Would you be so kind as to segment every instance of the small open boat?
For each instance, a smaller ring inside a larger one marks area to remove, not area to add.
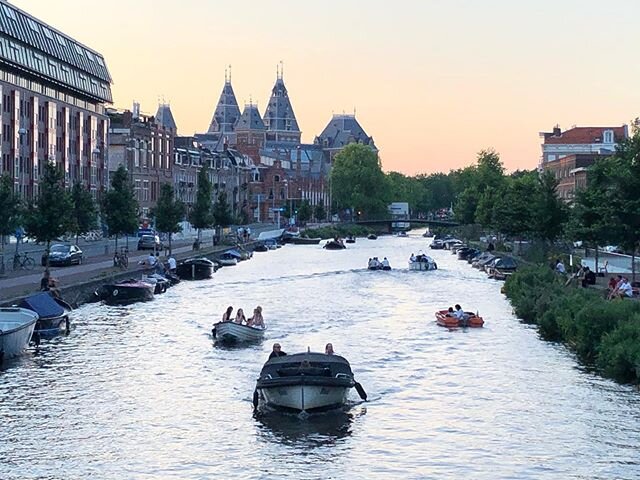
[[[48,292],[41,292],[26,297],[19,302],[19,307],[33,311],[38,314],[39,318],[34,329],[34,334],[42,336],[53,336],[58,334],[62,331],[69,333],[70,329],[69,317],[72,307],[67,303],[61,299],[55,298]]]
[[[447,310],[436,311],[436,321],[438,325],[450,328],[465,327],[479,328],[484,326],[483,318],[472,312],[465,312],[467,320],[460,320],[454,316],[450,316]]]
[[[417,271],[426,271],[437,270],[437,265],[435,261],[429,256],[420,252],[418,255],[416,255],[414,260],[410,260],[408,265],[410,270]]]
[[[377,239],[377,235],[373,234],[370,234],[366,237],[370,240],[375,240]]]
[[[182,280],[199,280],[211,278],[216,269],[216,264],[212,261],[206,258],[190,258],[181,262],[176,269],[176,273]]]
[[[321,240],[320,236],[316,238],[298,237],[290,237],[287,243],[293,244],[296,245],[306,245],[319,244]]]
[[[231,343],[255,342],[263,339],[265,330],[264,328],[257,328],[242,324],[237,323],[230,321],[225,322],[219,322],[215,324],[212,333],[213,337],[222,342]]]
[[[256,384],[256,389],[254,393],[254,408],[261,404],[269,408],[287,411],[312,413],[341,407],[346,403],[349,390],[355,387],[362,399],[366,401],[367,395],[361,385],[355,381],[353,373],[347,360],[339,355],[306,352],[269,359],[264,365]]]
[[[346,248],[346,247],[342,242],[341,240],[329,240],[323,247],[324,249],[331,250],[341,250]]]
[[[346,238],[346,243],[356,243],[356,238],[353,236],[351,235]]]
[[[127,305],[136,302],[154,300],[154,295],[155,285],[134,279],[127,281],[119,282],[115,284],[105,284],[96,291],[96,295],[108,305]]]
[[[237,265],[239,259],[239,255],[235,255],[234,251],[228,251],[223,253],[217,258],[217,262],[221,264],[219,265],[226,266],[233,266]]]
[[[19,355],[29,344],[37,321],[39,317],[37,313],[31,310],[15,307],[0,307],[0,364],[5,359]]]

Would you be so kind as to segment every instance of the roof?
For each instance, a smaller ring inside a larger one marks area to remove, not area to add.
[[[300,132],[298,124],[282,77],[279,75],[272,90],[271,96],[263,117],[267,130],[272,131],[277,131]]]
[[[177,126],[171,111],[170,104],[160,104],[156,113],[155,118],[157,124],[177,132]]]
[[[553,129],[556,131],[549,133],[543,133],[544,137],[544,144],[586,144],[603,143],[604,131],[611,130],[614,134],[614,143],[617,143],[627,137],[627,129],[624,125],[619,127],[575,127],[562,133],[559,128]]]
[[[244,110],[240,118],[236,124],[235,129],[237,131],[260,130],[265,130],[265,125],[261,117],[257,105],[250,104],[245,106]]]
[[[108,102],[112,101],[110,86],[112,80],[102,55],[7,2],[0,2],[0,62],[53,82],[64,86],[98,100]]]
[[[208,132],[210,133],[219,132],[230,132],[234,131],[235,125],[240,117],[240,110],[230,80],[226,79],[225,83],[211,121]]]
[[[341,148],[351,143],[361,143],[369,146],[377,151],[372,137],[368,136],[355,117],[355,115],[349,115],[344,114],[340,115],[334,115],[323,131],[316,139],[316,143],[326,148]]]

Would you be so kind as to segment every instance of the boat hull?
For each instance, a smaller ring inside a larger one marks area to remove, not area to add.
[[[207,259],[198,259],[196,260],[187,260],[177,266],[176,273],[180,279],[187,280],[202,280],[211,278],[215,270],[215,264]]]
[[[34,333],[42,337],[51,337],[59,334],[63,332],[69,333],[70,329],[70,323],[69,318],[72,308],[68,303],[61,299],[53,297],[49,292],[41,292],[24,298],[18,305],[20,308],[24,308],[33,311],[38,314],[39,318],[36,323]]]
[[[265,388],[259,388],[258,391],[262,394],[266,407],[279,410],[295,412],[307,412],[311,413],[334,409],[342,406],[346,403],[348,395],[349,387],[336,387],[316,385],[294,385],[290,386]]]
[[[10,308],[0,308],[0,361],[20,355],[28,346],[32,336],[38,318],[38,314],[30,310],[12,307]]]
[[[293,237],[289,239],[286,243],[288,243],[296,245],[304,245],[319,244],[321,240],[321,238],[315,238],[297,237]]]
[[[437,264],[434,262],[409,262],[409,269],[413,271],[426,271],[437,270]]]
[[[466,323],[460,320],[453,316],[447,316],[448,311],[446,310],[436,311],[436,321],[438,325],[449,328],[469,327],[474,328],[479,328],[483,327],[484,323],[483,318],[478,316],[471,312],[466,312],[468,319]]]
[[[134,284],[129,285],[127,284],[111,284],[102,286],[102,300],[109,305],[126,305],[137,302],[144,301],[149,301],[154,299],[154,292],[155,286],[148,284],[144,285]]]
[[[219,264],[223,266],[233,266],[237,265],[238,262],[236,258],[219,258],[218,261]]]
[[[242,325],[234,322],[219,322],[214,325],[213,334],[216,339],[225,343],[245,343],[261,341],[264,337],[265,329],[251,327],[246,325]]]

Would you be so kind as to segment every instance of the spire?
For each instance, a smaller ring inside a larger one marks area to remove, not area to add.
[[[166,103],[160,103],[156,114],[155,119],[157,124],[169,129],[173,130],[174,133],[177,133],[177,126],[171,111],[170,105]]]
[[[283,79],[283,64],[281,61],[277,68],[276,82],[272,89],[272,93],[263,117],[268,133],[268,139],[276,141],[295,142],[299,143],[301,133]]]
[[[240,110],[231,83],[231,64],[225,70],[225,83],[208,129],[208,133],[223,132],[233,132],[236,123],[240,116]]]

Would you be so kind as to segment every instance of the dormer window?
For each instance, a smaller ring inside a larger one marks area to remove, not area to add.
[[[612,130],[606,130],[603,135],[604,139],[604,143],[610,144],[614,143],[614,135]]]

